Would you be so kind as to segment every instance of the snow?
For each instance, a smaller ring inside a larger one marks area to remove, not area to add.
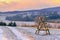
[[[17,38],[16,37],[10,29],[4,26],[2,26],[0,27],[3,31],[2,36],[2,40],[17,40]]]
[[[50,30],[51,35],[45,35],[45,32],[44,31],[40,31],[40,34],[39,35],[35,34],[36,28],[33,27],[8,27],[8,26],[5,27],[5,26],[2,26],[0,27],[0,38],[1,40],[60,40],[60,29],[49,29]],[[3,36],[2,36],[2,33],[3,33]],[[3,37],[1,38],[1,37]],[[2,39],[2,38],[4,38]],[[13,39],[13,38],[15,38]]]
[[[3,33],[2,29],[0,29],[0,40],[2,40],[2,33]]]
[[[47,35],[41,34],[37,35],[33,33],[35,33],[35,28],[25,27],[20,27],[16,29],[20,31],[21,30],[23,30],[29,34],[36,40],[60,40],[60,30],[58,29],[50,29],[50,31],[51,35]]]
[[[29,40],[31,39],[27,39],[29,38],[25,36],[24,37],[22,33],[18,31],[14,28],[9,27],[10,30],[17,36],[17,40]]]

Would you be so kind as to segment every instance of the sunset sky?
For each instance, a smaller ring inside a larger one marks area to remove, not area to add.
[[[0,0],[0,11],[13,11],[20,10],[18,11],[23,10],[29,10],[34,9],[32,10],[36,9],[40,9],[52,7],[59,7],[60,5],[60,0]]]

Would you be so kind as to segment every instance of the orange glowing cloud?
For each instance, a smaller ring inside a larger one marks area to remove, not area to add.
[[[32,9],[39,9],[43,8],[50,7],[60,6],[60,0],[0,0],[0,8],[1,10],[0,11],[10,11],[19,10]]]

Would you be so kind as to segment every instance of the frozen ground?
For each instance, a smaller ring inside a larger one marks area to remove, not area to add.
[[[31,27],[12,27],[14,28],[10,27],[8,27],[2,26],[4,27],[0,27],[1,29],[2,30],[0,35],[2,36],[3,40],[60,40],[60,29],[50,29],[50,31],[51,35],[45,35],[44,36],[45,32],[41,31],[39,35],[36,35],[35,32],[35,28]],[[2,33],[3,30],[3,36],[1,35]]]
[[[0,27],[3,31],[2,36],[3,34],[2,39],[3,40],[35,40],[32,38],[33,37],[26,34],[23,34],[23,31],[19,32],[16,28],[8,27],[3,26],[1,27]]]
[[[2,29],[0,29],[0,40],[2,40],[2,33],[3,33]]]
[[[35,28],[27,27],[22,27],[24,28],[21,27],[16,29],[19,31],[24,30],[26,32],[30,35],[36,40],[60,40],[60,29],[50,29],[50,31],[51,35],[46,35],[42,34],[43,32],[41,34],[41,31],[39,35],[34,34],[35,32]]]

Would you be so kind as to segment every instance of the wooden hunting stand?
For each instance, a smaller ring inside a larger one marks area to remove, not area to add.
[[[37,24],[37,26],[35,34],[39,34],[39,31],[44,30],[42,31],[46,31],[46,35],[50,35],[49,29],[48,28],[46,24],[48,23],[45,23],[45,19],[43,17],[37,16],[39,17],[36,17],[35,21]]]

